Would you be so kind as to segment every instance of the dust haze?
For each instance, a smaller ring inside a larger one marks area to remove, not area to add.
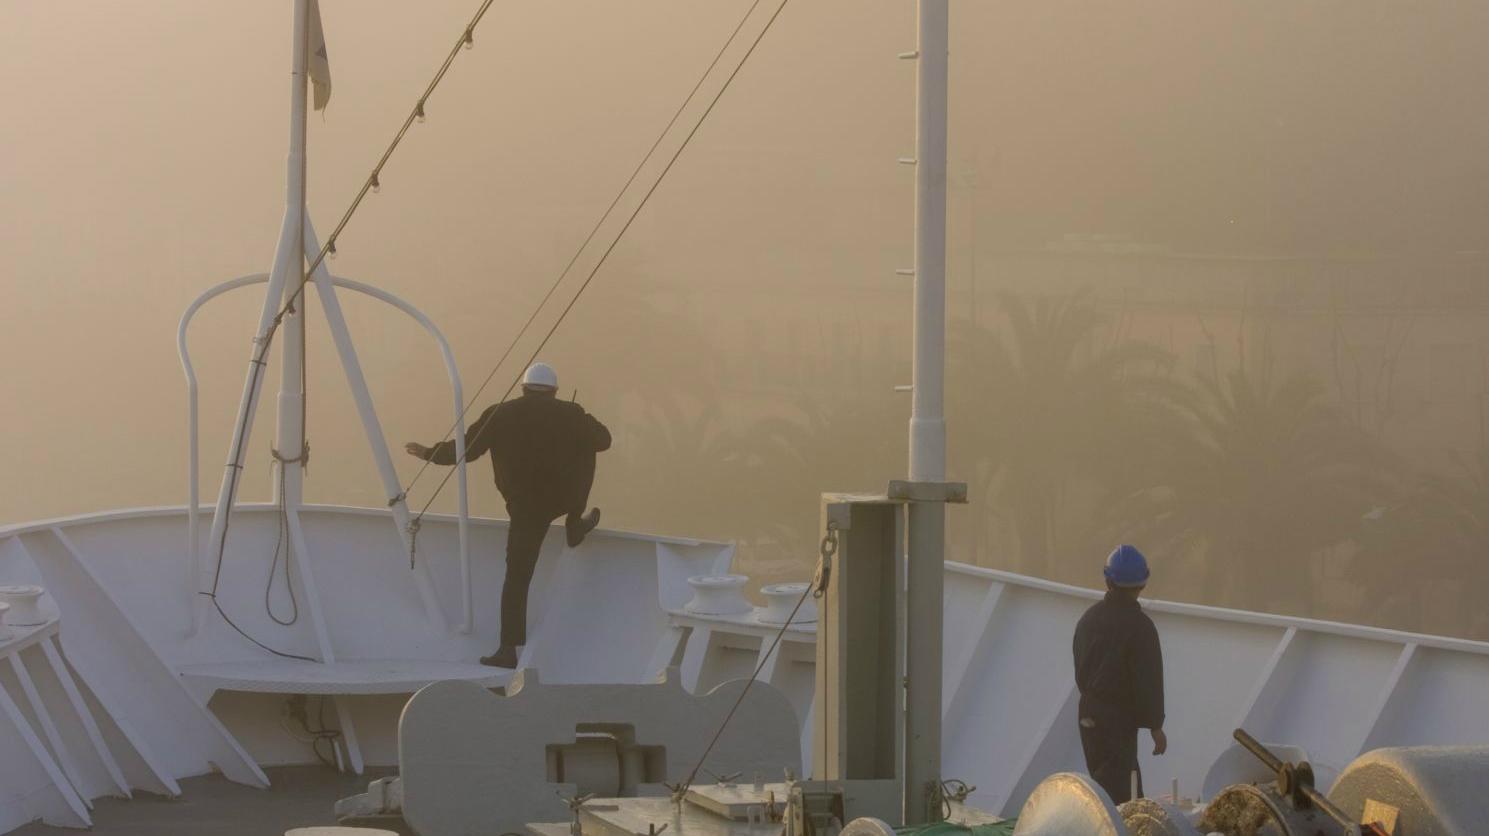
[[[1480,3],[958,2],[952,5],[948,399],[951,477],[969,483],[972,503],[949,510],[954,559],[1093,587],[1110,546],[1125,539],[1150,554],[1157,597],[1489,639],[1480,592],[1489,580],[1489,210],[1488,5]],[[820,492],[880,490],[906,468],[910,332],[912,212],[913,97],[914,4],[888,0],[791,2],[545,350],[563,386],[615,430],[593,493],[611,527],[739,541],[742,569],[761,582],[805,578],[815,560]],[[289,4],[150,0],[126,4],[13,1],[0,5],[0,280],[3,284],[0,523],[186,500],[186,400],[174,335],[182,309],[212,283],[269,269],[283,203]],[[497,3],[341,242],[333,273],[379,285],[421,307],[449,336],[468,392],[474,392],[748,6],[744,1]],[[334,224],[471,12],[470,3],[321,0],[336,93],[310,126],[310,211],[322,233]],[[437,348],[417,326],[358,297],[345,303],[390,443],[438,441],[453,419]],[[384,497],[330,342],[314,304],[310,320],[308,501],[382,507]],[[203,498],[216,492],[261,296],[241,289],[202,311],[189,338],[201,388]],[[497,400],[604,247],[593,245],[479,401]],[[246,500],[269,498],[273,375],[250,450]],[[484,461],[472,470],[473,510],[503,516]],[[421,507],[437,481],[424,478],[410,496]],[[399,456],[405,484],[420,463]]]

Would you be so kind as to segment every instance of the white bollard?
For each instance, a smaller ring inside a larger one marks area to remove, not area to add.
[[[810,583],[797,583],[767,584],[759,590],[767,602],[765,607],[757,611],[756,618],[761,624],[778,625],[785,624],[795,608],[795,616],[791,618],[791,623],[799,625],[817,622],[816,602],[809,595],[803,601],[803,596],[810,587]]]
[[[748,581],[747,575],[709,575],[688,577],[687,581],[693,590],[693,598],[684,606],[687,612],[705,615],[738,615],[751,612],[753,608],[743,596],[742,588]]]
[[[13,626],[36,626],[45,623],[46,619],[40,611],[39,601],[44,591],[43,587],[32,585],[0,585],[0,602],[10,605],[9,623]]]

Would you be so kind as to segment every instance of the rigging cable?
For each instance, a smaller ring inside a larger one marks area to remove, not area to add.
[[[292,626],[299,621],[299,607],[291,576],[291,556],[288,505],[286,494],[285,466],[288,462],[276,450],[271,453],[278,463],[279,477],[279,499],[277,513],[276,541],[269,573],[264,592],[264,608],[271,620],[282,626]],[[282,619],[275,613],[271,603],[272,591],[282,551],[284,555],[285,577],[285,587],[289,598],[291,613],[287,619]]]
[[[228,486],[222,531],[216,546],[216,563],[211,590],[198,593],[210,598],[217,612],[230,627],[250,642],[276,656],[307,661],[319,661],[310,657],[279,651],[252,637],[228,616],[217,597],[234,501],[243,469],[244,448],[247,442],[247,424],[257,403],[261,376],[266,365],[266,358],[276,332],[286,315],[294,311],[315,271],[335,249],[336,240],[347,225],[368,193],[380,184],[380,174],[412,125],[425,116],[425,105],[445,75],[462,48],[474,42],[474,30],[495,0],[483,0],[474,15],[389,144],[336,226],[300,278],[293,292],[271,319],[264,331],[253,339],[255,348],[250,359],[250,396],[235,431],[237,438],[230,461],[226,465]]]
[[[590,285],[603,265],[704,123],[730,85],[738,75],[790,0],[781,1],[725,81],[659,174],[600,257],[576,292],[530,356],[524,367],[533,363]],[[456,469],[449,468],[433,493],[410,524],[415,530]],[[513,381],[504,395],[503,400],[515,389],[521,377],[520,373]]]
[[[745,682],[738,697],[725,716],[685,780],[673,789],[674,802],[680,801],[692,785],[704,763],[744,700],[747,694],[772,656],[776,652],[788,629],[809,596],[823,599],[824,605],[823,615],[819,617],[819,623],[826,623],[826,610],[829,600],[826,596],[830,583],[832,559],[838,548],[838,537],[836,525],[830,522],[820,547],[820,559],[814,581],[807,586],[768,647],[760,656],[760,660],[750,677]],[[824,695],[824,717],[827,709],[826,695]]]
[[[652,144],[613,199],[504,351],[493,368],[462,409],[461,416],[467,414],[504,364],[576,264],[654,154],[715,68],[760,4],[761,0],[753,0],[727,39]],[[407,495],[433,462],[426,460],[403,489],[403,496]],[[459,427],[458,419],[444,435],[441,443],[450,440]],[[501,400],[511,395],[510,387]]]
[[[308,423],[308,399],[307,352],[301,349],[300,356],[300,430],[302,445],[300,454],[293,458],[284,456],[278,449],[271,447],[271,456],[278,471],[278,497],[276,541],[264,595],[264,610],[271,620],[282,626],[292,626],[299,621],[299,607],[291,575],[292,543],[289,516],[286,469],[290,465],[298,463],[303,470],[308,470],[310,446],[305,434]],[[282,552],[284,562],[285,586],[289,599],[291,611],[287,619],[280,618],[274,611],[271,602],[273,584]],[[304,315],[297,317],[301,346],[305,345],[307,319]]]

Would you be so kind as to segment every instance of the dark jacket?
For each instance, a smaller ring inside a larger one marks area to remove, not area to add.
[[[496,484],[512,516],[545,516],[550,519],[574,510],[578,484],[586,472],[592,477],[594,454],[609,448],[612,438],[607,428],[575,402],[560,400],[550,393],[525,392],[520,398],[490,406],[466,431],[466,460],[471,462],[490,451]],[[444,441],[434,447],[429,461],[449,466],[455,463],[455,442]],[[590,489],[585,479],[583,495]]]
[[[1122,593],[1108,591],[1104,599],[1087,610],[1076,626],[1073,643],[1076,682],[1080,693],[1080,717],[1094,719],[1098,725],[1107,724],[1137,728],[1160,729],[1165,721],[1162,656],[1158,633],[1152,621],[1136,602]]]

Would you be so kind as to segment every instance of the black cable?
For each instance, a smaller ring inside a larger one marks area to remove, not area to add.
[[[283,728],[300,742],[309,744],[316,759],[325,766],[336,767],[336,742],[343,737],[341,730],[328,728],[325,719],[325,709],[327,697],[322,695],[318,703],[317,714],[317,728],[311,728],[307,712],[292,709],[296,700],[304,700],[308,705],[308,697],[301,695],[290,699],[291,713],[299,722],[301,728],[309,738],[302,738],[295,734],[293,730],[286,726]],[[321,742],[329,742],[331,746],[331,755],[323,755],[320,748]]]
[[[241,636],[260,648],[278,657],[318,663],[320,660],[311,657],[280,651],[273,648],[256,639],[241,628],[229,617],[222,607],[215,593],[207,592],[199,592],[199,594],[210,597],[217,612],[228,625]]]
[[[229,483],[227,508],[228,512],[224,514],[223,526],[217,549],[217,556],[211,592],[206,594],[215,599],[219,588],[226,542],[231,521],[231,508],[243,467],[241,463],[243,450],[245,442],[247,417],[256,405],[257,397],[250,397],[249,408],[244,410],[244,419],[239,425],[237,432],[238,439],[231,460],[226,466],[232,473]],[[259,378],[265,365],[263,358],[266,354],[275,325],[271,325],[263,339],[256,342],[260,344],[259,355],[251,363],[253,370],[250,382],[251,391],[258,392]],[[217,611],[222,612],[220,604]]]
[[[524,336],[612,213],[709,76],[759,5],[762,0],[754,0],[666,125],[659,134],[604,212],[509,344],[493,368],[462,409],[462,417],[467,414]],[[432,463],[427,459],[402,491],[406,496]],[[441,442],[450,440],[459,426],[459,420],[446,432]]]
[[[789,627],[808,597],[814,593],[813,585],[808,585],[776,635],[769,648],[761,657],[754,671],[746,682],[735,702],[726,715],[679,790],[678,795],[686,794],[704,763],[743,701],[748,692],[771,657],[777,650]]]
[[[526,365],[534,361],[578,302],[608,258],[706,120],[772,26],[790,0],[782,0],[757,36],[668,162],[599,259],[586,278],[532,354]],[[418,513],[416,520],[421,520],[455,471],[451,467],[447,472],[429,499]],[[516,387],[520,379],[520,374],[513,382],[503,396],[504,401]]]
[[[282,461],[279,467],[279,487],[278,522],[275,547],[264,595],[264,607],[271,620],[282,626],[291,626],[298,622],[299,614],[297,599],[290,573],[290,550],[286,543],[289,527],[287,502],[285,498],[285,466]],[[271,605],[271,594],[275,576],[280,559],[282,549],[285,554],[284,558],[286,586],[291,605],[291,616],[286,620],[278,618]]]
[[[256,639],[240,627],[226,612],[217,597],[223,566],[223,559],[231,515],[227,514],[224,519],[224,524],[218,547],[218,553],[211,591],[198,593],[210,598],[216,611],[233,630],[251,643],[276,656],[305,661],[319,661],[311,657],[280,651]],[[240,429],[238,443],[234,451],[233,461],[226,466],[232,471],[229,487],[229,509],[242,471],[241,458],[246,434]],[[261,346],[259,356],[252,363],[254,369],[251,384],[257,390],[258,379],[265,365],[262,358],[267,351],[269,342],[267,338],[259,342]],[[272,335],[274,325],[265,333]]]

